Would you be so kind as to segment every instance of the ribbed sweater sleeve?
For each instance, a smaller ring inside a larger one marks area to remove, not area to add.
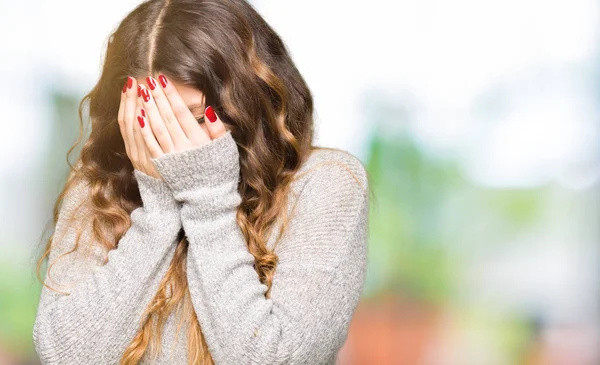
[[[269,298],[264,297],[268,287],[261,283],[254,267],[254,258],[248,250],[243,234],[236,221],[236,209],[242,201],[237,189],[239,178],[239,156],[236,144],[229,130],[225,135],[206,144],[186,151],[166,154],[154,160],[157,168],[182,206],[180,211],[183,227],[189,242],[187,274],[192,301],[211,354],[216,365],[248,364],[332,364],[346,339],[348,327],[363,288],[367,255],[366,248],[369,204],[366,172],[358,159],[352,158],[345,161],[359,181],[341,165],[329,164],[316,168],[303,178],[301,191],[289,225],[276,249],[279,258]]]
[[[142,314],[157,291],[160,281],[164,276],[173,256],[181,226],[178,204],[171,191],[163,180],[152,177],[136,169],[134,175],[137,181],[143,205],[130,213],[131,225],[119,241],[116,249],[108,251],[108,262],[102,266],[105,250],[93,239],[88,200],[89,185],[81,182],[67,194],[60,209],[54,232],[53,243],[49,256],[49,270],[45,280],[46,284],[65,293],[58,293],[43,286],[33,330],[33,339],[36,350],[43,364],[117,364],[127,346],[139,329]],[[77,231],[81,231],[79,243],[76,247]],[[68,220],[74,214],[74,220]]]

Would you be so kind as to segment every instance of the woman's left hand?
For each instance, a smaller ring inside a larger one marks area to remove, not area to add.
[[[220,137],[226,133],[226,128],[211,106],[205,108],[206,130],[200,125],[178,92],[176,88],[163,74],[159,76],[160,83],[150,76],[146,79],[149,86],[138,84],[140,97],[145,111],[145,116],[141,115],[136,116],[143,138],[152,158],[157,158],[167,153],[179,152],[198,147]]]

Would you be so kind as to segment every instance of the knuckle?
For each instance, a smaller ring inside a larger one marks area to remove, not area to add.
[[[220,129],[217,133],[216,132],[217,136],[216,138],[220,138],[224,136],[226,132],[225,129]]]
[[[177,119],[173,113],[169,113],[165,118],[166,123],[169,124],[175,124],[177,123]]]
[[[144,140],[148,137],[150,132],[148,127],[146,126],[143,128],[137,128],[140,130],[140,134]]]
[[[155,137],[155,132],[154,130],[148,122],[144,127],[145,128],[141,128],[141,133],[145,140],[148,140]]]
[[[166,135],[165,131],[161,128],[156,128],[158,129],[154,131],[154,132],[157,138],[161,138],[165,136]]]
[[[173,95],[173,90],[172,92],[171,88],[167,88],[162,90],[163,94],[168,98]]]
[[[155,158],[158,154],[157,150],[154,148],[150,148],[149,146],[148,151],[148,160],[151,161],[151,159]]]
[[[152,94],[155,100],[158,101],[162,101],[164,98],[164,96],[162,92],[158,91],[157,92],[158,88],[152,92]]]
[[[175,115],[183,115],[187,110],[187,106],[182,105],[178,104],[173,107],[173,111]]]

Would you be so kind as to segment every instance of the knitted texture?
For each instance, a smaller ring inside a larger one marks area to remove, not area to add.
[[[287,210],[292,217],[280,241],[274,246],[280,222],[275,225],[267,244],[279,257],[269,298],[264,298],[268,287],[261,283],[253,266],[254,262],[236,219],[236,209],[242,200],[237,188],[240,176],[238,146],[228,130],[224,135],[202,146],[152,159],[163,179],[157,179],[134,169],[143,204],[131,213],[131,227],[120,240],[117,248],[108,252],[108,262],[103,265],[103,253],[93,239],[88,204],[88,186],[82,183],[67,195],[60,212],[49,262],[73,250],[77,229],[83,229],[80,244],[73,252],[61,257],[51,269],[45,281],[50,286],[70,293],[57,293],[43,286],[33,332],[35,347],[43,364],[117,364],[131,340],[139,330],[142,313],[154,295],[173,257],[179,231],[183,229],[190,244],[187,259],[187,277],[191,299],[210,352],[216,365],[261,364],[334,364],[339,350],[345,342],[349,325],[363,288],[366,270],[369,203],[367,175],[362,163],[351,154],[338,150],[314,150],[303,165],[291,187]],[[155,363],[143,357],[141,364],[187,364],[187,340],[184,329],[176,339],[176,320],[172,314],[165,324],[160,355]],[[74,211],[78,225],[66,224],[68,218]]]

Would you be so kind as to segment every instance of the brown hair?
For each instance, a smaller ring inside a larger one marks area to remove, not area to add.
[[[116,119],[119,106],[120,90],[128,75],[137,78],[162,73],[178,82],[198,88],[229,128],[240,149],[241,180],[238,189],[242,199],[237,211],[237,221],[247,242],[248,249],[255,258],[255,268],[269,295],[278,257],[266,247],[266,240],[277,216],[285,214],[289,187],[297,172],[313,148],[313,108],[312,95],[279,36],[247,2],[243,0],[149,0],[141,4],[126,16],[109,38],[101,75],[97,84],[79,103],[80,135],[68,155],[82,139],[83,127],[82,108],[88,100],[92,132],[82,148],[78,166],[72,169],[70,176],[54,206],[54,222],[58,219],[59,205],[69,190],[77,181],[86,180],[90,182],[90,199],[94,236],[107,250],[114,249],[130,225],[129,214],[142,203]],[[159,353],[162,327],[167,317],[176,310],[182,318],[192,318],[187,335],[189,364],[213,364],[191,302],[186,277],[187,239],[182,234],[173,260],[155,296],[141,319],[142,327],[130,343],[121,360],[121,364],[136,364],[142,359],[149,345],[155,357]],[[52,245],[51,236],[38,263],[38,272]],[[111,232],[109,237],[102,236],[105,231]],[[277,238],[286,228],[284,223]]]

